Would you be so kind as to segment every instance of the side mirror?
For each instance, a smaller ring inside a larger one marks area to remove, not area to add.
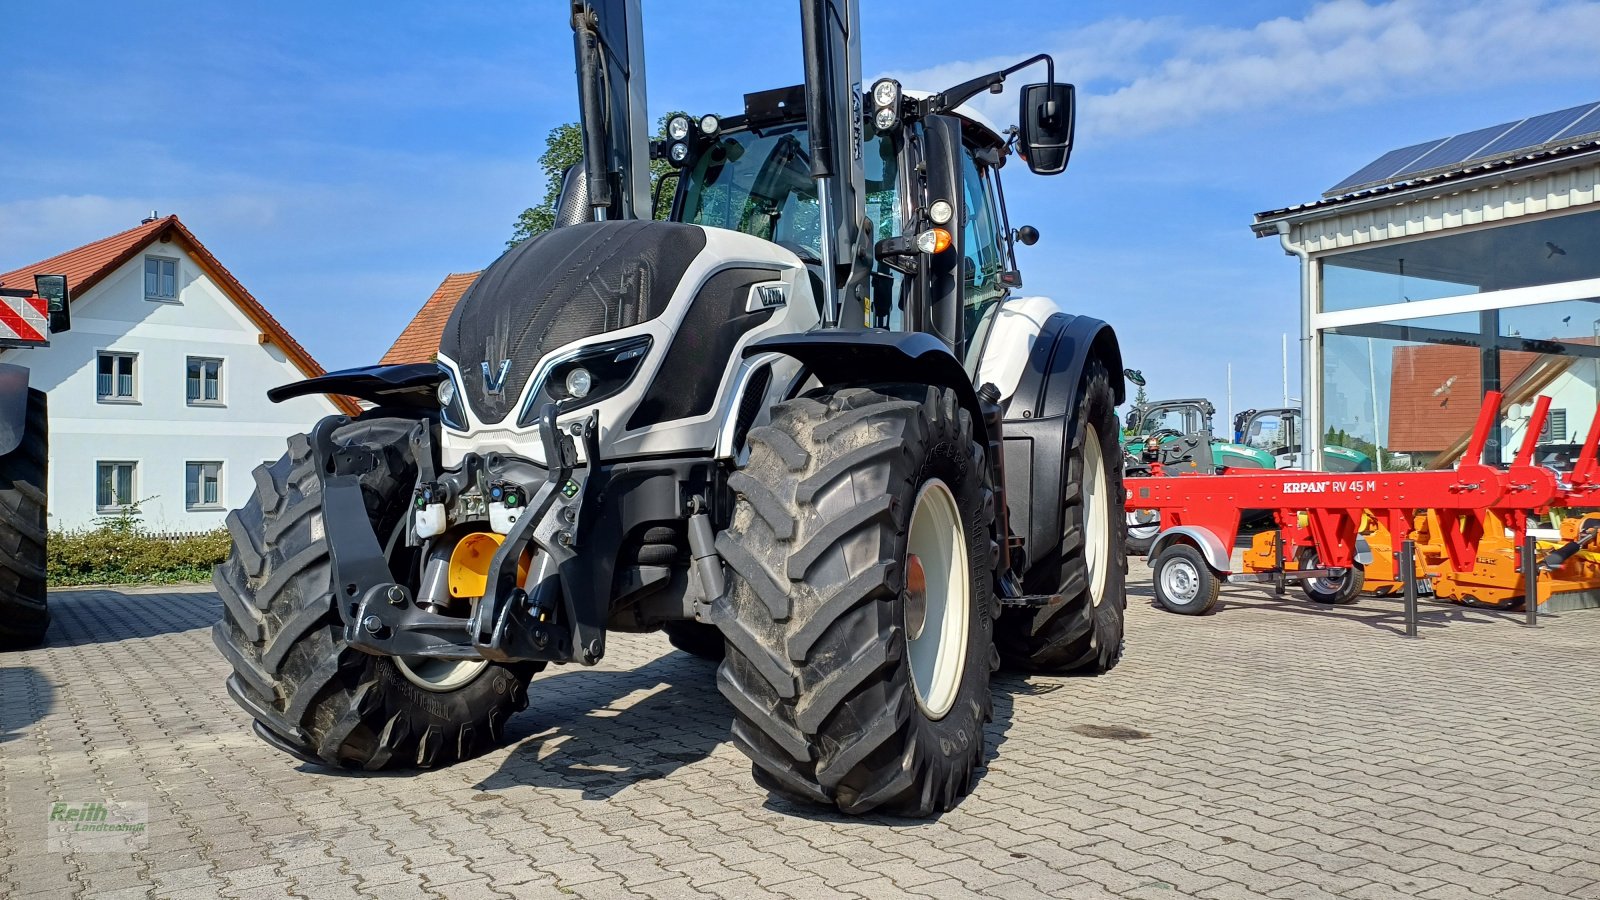
[[[1075,119],[1075,90],[1072,84],[1053,82],[1025,85],[1021,92],[1019,116],[1019,151],[1033,174],[1054,175],[1065,171],[1071,151]]]
[[[1015,230],[1015,239],[1026,246],[1032,246],[1036,244],[1040,236],[1039,230],[1031,225],[1024,225]]]
[[[1129,368],[1124,368],[1123,373],[1125,379],[1140,387],[1146,386],[1146,381],[1140,370],[1136,370]]]
[[[67,276],[63,274],[42,274],[34,276],[35,284],[35,293],[46,300],[49,319],[49,328],[52,333],[62,333],[70,330],[70,299]]]
[[[1131,411],[1127,413],[1125,420],[1125,429],[1130,432],[1137,432],[1139,426],[1141,422],[1141,415],[1136,411]]]

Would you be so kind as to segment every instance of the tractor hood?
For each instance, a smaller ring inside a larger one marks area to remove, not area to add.
[[[688,268],[706,245],[706,233],[702,228],[674,223],[633,220],[589,223],[554,229],[513,247],[479,277],[456,306],[441,336],[440,353],[461,365],[461,392],[479,422],[500,423],[510,414],[539,361],[548,351],[592,336],[634,326],[663,314]]]

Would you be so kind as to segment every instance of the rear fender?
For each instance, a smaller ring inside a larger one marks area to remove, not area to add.
[[[1102,360],[1110,376],[1114,400],[1121,404],[1126,396],[1119,345],[1111,326],[1097,319],[1060,313],[1047,318],[1029,352],[1028,365],[1007,405],[1004,423],[1006,491],[1012,533],[1024,537],[1027,565],[1024,583],[1030,592],[1054,592],[1060,585],[1066,468],[1078,424],[1073,418],[1082,396],[1082,376],[1091,358]]]
[[[438,410],[437,385],[447,377],[443,369],[434,362],[361,367],[337,371],[268,389],[267,395],[272,402],[279,403],[297,397],[316,394],[344,395],[367,401],[382,407]]]
[[[26,432],[29,385],[29,370],[23,366],[0,363],[0,455],[9,454],[19,446]]]

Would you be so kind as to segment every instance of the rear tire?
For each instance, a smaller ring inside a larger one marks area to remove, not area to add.
[[[1308,600],[1319,605],[1349,605],[1358,601],[1364,587],[1364,567],[1357,563],[1353,563],[1345,576],[1336,578],[1300,580],[1301,589]],[[1301,550],[1297,557],[1298,567],[1303,570],[1317,568],[1319,564],[1316,550],[1308,547]]]
[[[257,734],[276,747],[310,763],[371,770],[410,767],[429,768],[472,757],[499,744],[508,718],[527,706],[526,686],[536,666],[486,663],[476,668],[431,665],[399,666],[397,660],[352,650],[343,639],[343,620],[336,607],[328,545],[322,531],[322,494],[307,436],[291,437],[287,456],[254,472],[257,490],[246,506],[226,517],[234,546],[227,560],[216,567],[213,578],[226,614],[213,630],[214,641],[235,671],[226,684],[231,697],[255,717]],[[361,478],[368,515],[381,541],[395,534],[407,510],[416,473],[407,438],[416,420],[377,416],[353,421],[334,432],[335,443],[377,451],[379,466]],[[398,581],[415,584],[401,552],[389,557]]]
[[[731,525],[716,545],[737,576],[711,613],[728,640],[728,656],[719,670],[719,686],[734,708],[733,742],[752,759],[756,782],[776,793],[858,814],[874,811],[916,817],[951,808],[966,792],[984,753],[983,725],[993,717],[989,681],[997,662],[991,639],[998,606],[992,594],[992,498],[982,447],[974,440],[972,420],[949,388],[899,385],[817,392],[773,407],[771,424],[749,432],[750,458],[729,483],[739,495]],[[912,547],[921,551],[915,569],[907,561]]]
[[[41,644],[49,626],[46,579],[48,422],[46,394],[29,388],[26,401],[25,430],[17,447],[0,458],[0,650],[21,649]]]
[[[1030,591],[1058,592],[1062,599],[1049,607],[1008,609],[998,625],[998,644],[1005,665],[1030,672],[1103,674],[1115,666],[1123,654],[1127,559],[1120,433],[1109,372],[1098,358],[1086,365],[1079,393],[1063,488],[1064,533],[1054,564],[1048,557],[1040,568],[1052,578],[1040,585],[1034,572],[1029,572]]]
[[[719,662],[725,658],[726,648],[725,641],[720,630],[715,626],[695,621],[674,621],[663,624],[663,630],[672,646],[679,650],[702,659]]]

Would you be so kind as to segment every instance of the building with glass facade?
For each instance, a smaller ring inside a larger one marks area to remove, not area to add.
[[[1389,152],[1340,183],[1317,201],[1257,214],[1253,228],[1258,237],[1276,237],[1301,266],[1302,393],[1307,433],[1324,437],[1307,449],[1308,467],[1320,468],[1320,446],[1344,446],[1370,454],[1382,469],[1452,467],[1462,453],[1485,391],[1504,393],[1497,437],[1490,439],[1489,460],[1507,461],[1521,440],[1536,396],[1552,396],[1551,416],[1540,438],[1540,460],[1559,466],[1574,454],[1600,404],[1600,102],[1536,116]]]

